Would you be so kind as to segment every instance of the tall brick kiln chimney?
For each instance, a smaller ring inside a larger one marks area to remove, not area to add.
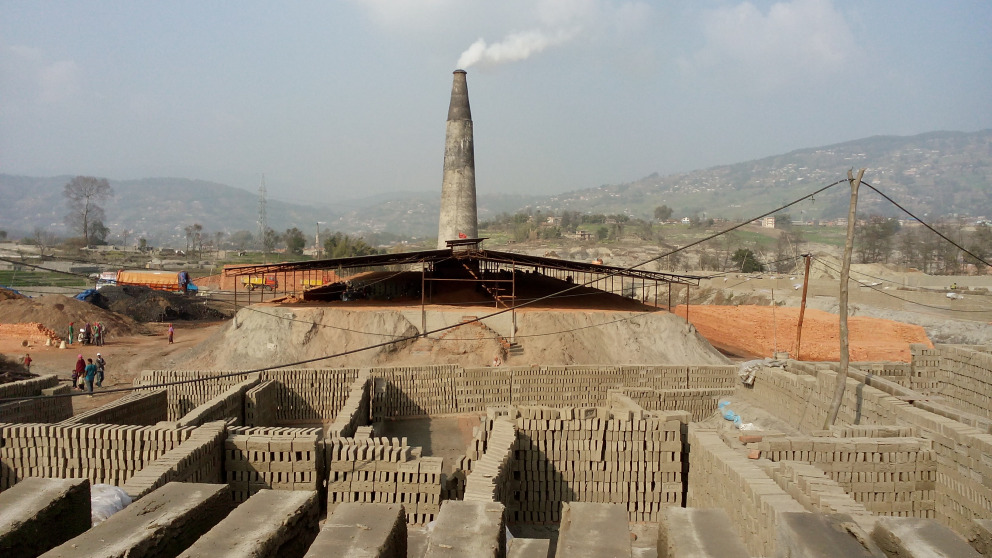
[[[478,238],[478,232],[474,158],[473,125],[470,110],[465,70],[455,70],[447,119],[438,243],[438,250],[446,247],[445,241],[461,238]]]

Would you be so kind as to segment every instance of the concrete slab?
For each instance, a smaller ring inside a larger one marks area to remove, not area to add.
[[[514,538],[509,541],[507,551],[506,558],[549,558],[550,554],[550,539],[534,539]]]
[[[966,538],[971,546],[984,556],[992,556],[992,520],[973,520],[971,527],[966,534]]]
[[[263,489],[248,499],[180,555],[181,558],[245,558],[301,558],[319,532],[318,522],[319,504],[317,491],[288,491]]]
[[[88,479],[63,479],[27,478],[10,488],[0,493],[0,556],[37,556],[79,535],[89,529],[91,524],[90,484]]]
[[[83,556],[90,558],[143,558],[174,557],[227,515],[234,505],[226,485],[182,483],[169,483],[115,514],[95,527],[44,554],[46,558],[77,558]]]
[[[657,553],[658,558],[750,558],[748,551],[732,527],[729,516],[723,509],[681,508],[672,507],[665,510],[658,528]]]
[[[505,555],[505,539],[504,506],[500,503],[488,502],[447,501],[442,504],[433,533],[429,536],[426,558],[452,558],[456,557],[473,558],[499,558]]]
[[[780,515],[777,527],[777,557],[782,558],[833,558],[841,555],[847,558],[885,558],[885,555],[862,529],[849,516],[840,514],[800,513],[789,512]]]
[[[884,517],[877,521],[872,537],[889,558],[921,558],[928,557],[980,558],[980,554],[962,538],[948,528],[931,519]]]
[[[563,504],[556,556],[575,558],[587,557],[594,558],[605,558],[630,557],[632,553],[626,507],[614,504],[586,503],[573,502]]]
[[[306,558],[407,558],[407,529],[403,506],[399,504],[372,504],[344,503],[338,505],[328,518],[306,554]]]

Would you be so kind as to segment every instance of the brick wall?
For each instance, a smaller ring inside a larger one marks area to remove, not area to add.
[[[992,352],[959,346],[939,345],[940,358],[935,377],[937,384],[929,393],[941,396],[944,403],[962,411],[986,418],[992,418]]]
[[[175,429],[136,426],[23,424],[0,424],[0,490],[8,488],[25,477],[65,478],[87,478],[93,483],[121,485],[137,472],[186,440],[194,430],[189,428]]]

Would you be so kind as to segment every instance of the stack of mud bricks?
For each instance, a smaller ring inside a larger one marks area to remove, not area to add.
[[[368,369],[363,369],[350,387],[349,395],[342,408],[338,411],[337,416],[328,428],[328,438],[353,437],[357,431],[358,427],[367,425],[370,418],[370,393],[371,377]]]
[[[769,474],[783,490],[787,492],[808,510],[827,514],[836,513],[848,514],[853,517],[860,518],[873,515],[864,506],[848,495],[842,486],[825,475],[824,471],[815,465],[794,461],[782,461],[767,468]]]
[[[463,374],[456,377],[456,395],[458,411],[464,413],[485,411],[487,407],[504,406],[511,404],[511,378],[513,369],[506,367],[500,367],[494,368],[489,367],[485,368],[465,368]]]
[[[643,386],[661,390],[674,389],[733,389],[739,380],[736,366],[704,366],[656,366],[645,369]]]
[[[628,382],[631,375],[616,367],[576,366],[562,366],[514,370],[512,381],[512,403],[519,405],[579,406],[601,405],[605,402],[608,389],[621,387]]]
[[[358,438],[338,438],[326,440],[328,476],[328,511],[342,503],[367,503],[402,504],[409,524],[423,524],[432,521],[440,509],[442,481],[442,458],[420,457],[421,449],[408,447],[406,439],[395,439],[362,437]]]
[[[254,427],[267,427],[276,425],[276,397],[278,390],[278,384],[272,380],[266,380],[245,392],[244,402],[245,426]]]
[[[244,380],[233,385],[215,397],[198,406],[177,421],[177,426],[198,426],[207,422],[219,420],[224,420],[234,427],[243,425],[245,393],[260,382],[258,373],[250,375]]]
[[[671,389],[660,390],[649,388],[622,388],[619,392],[631,398],[646,410],[651,411],[685,411],[689,413],[692,421],[700,421],[710,416],[716,411],[720,398],[730,396],[736,391],[732,388]]]
[[[0,491],[27,477],[68,478],[86,478],[95,483],[120,485],[136,473],[185,441],[192,433],[193,429],[163,429],[154,427],[104,425],[82,425],[64,426],[45,424],[1,424],[0,430]]]
[[[374,383],[373,417],[376,422],[387,418],[447,414],[458,412],[455,394],[455,378],[461,374],[461,369],[454,365],[435,365],[437,366],[374,368],[371,372]]]
[[[224,467],[234,500],[240,503],[262,489],[287,490],[319,490],[322,484],[323,452],[319,443],[322,432],[320,428],[306,429],[280,428],[233,428],[224,443]]]
[[[941,385],[938,376],[941,366],[941,349],[933,348],[920,344],[910,344],[912,357],[911,368],[911,382],[908,387],[913,390],[925,394],[933,394]]]
[[[911,389],[912,369],[912,365],[908,363],[892,362],[859,362],[853,365],[851,369],[856,369],[866,374],[871,374],[885,379],[905,388]]]
[[[941,359],[937,375],[939,386],[937,390],[943,402],[959,410],[986,418],[992,418],[992,353],[971,348],[955,346],[940,346]]]
[[[472,464],[471,474],[467,476],[463,499],[467,501],[494,502],[500,502],[507,499],[507,480],[512,474],[510,469],[516,444],[516,430],[512,421],[508,418],[498,418],[494,423],[490,432],[485,453]]]
[[[286,425],[333,420],[344,405],[351,391],[351,386],[360,372],[356,367],[345,369],[281,369],[262,372],[262,380],[274,380],[277,384],[275,425]]]
[[[689,480],[687,506],[694,508],[721,508],[730,516],[731,523],[740,537],[744,540],[749,552],[755,556],[776,556],[776,527],[785,512],[806,512],[805,508],[774,482],[755,462],[727,445],[716,431],[690,428],[688,438],[691,449],[689,453]]]
[[[842,487],[855,500],[877,515],[928,518],[934,518],[936,468],[931,441],[919,438],[853,438],[815,437],[796,438],[782,437],[748,445],[749,449],[760,450],[762,456],[772,461],[799,461],[814,464]]]
[[[16,401],[0,404],[0,423],[39,423],[57,422],[70,418],[72,414],[72,405],[70,397],[45,397],[41,399]],[[68,385],[60,385],[56,375],[46,375],[38,377],[4,384],[0,384],[0,398],[7,398],[60,395],[69,394],[72,388]]]
[[[165,421],[167,417],[167,390],[161,389],[153,392],[137,392],[129,394],[117,400],[97,408],[80,413],[62,422],[63,425],[78,424],[154,425],[161,421]]]
[[[612,412],[608,409],[595,407],[561,408],[520,407],[515,418],[518,433],[517,446],[513,462],[513,475],[507,486],[510,498],[506,500],[510,516],[514,522],[556,522],[560,520],[561,503],[571,501],[620,504],[625,506],[631,521],[657,521],[663,507],[682,504],[683,484],[683,430],[689,419],[688,414],[680,411],[648,413],[642,411]]]
[[[226,424],[222,421],[216,421],[199,426],[183,443],[139,471],[124,483],[123,488],[131,498],[135,500],[170,482],[213,483],[223,482],[223,444],[226,437]]]
[[[226,375],[228,372],[212,372],[161,370],[151,371],[147,370],[134,380],[135,387],[172,382],[186,382],[167,387],[168,397],[168,404],[167,421],[177,421],[194,409],[216,397],[232,386],[244,381],[249,374],[226,377],[213,377]]]

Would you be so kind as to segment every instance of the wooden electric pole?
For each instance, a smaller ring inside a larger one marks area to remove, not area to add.
[[[840,278],[839,308],[840,324],[840,359],[834,396],[823,429],[826,430],[835,423],[840,408],[842,404],[848,372],[849,364],[848,300],[848,285],[854,237],[858,191],[865,169],[861,168],[856,178],[853,177],[853,169],[848,172],[849,181],[851,188],[851,195],[844,254]]]
[[[804,318],[804,314],[806,307],[808,286],[811,260],[811,254],[803,254],[805,261],[805,267],[803,288],[800,312],[798,319],[796,347],[795,354],[795,360],[801,360],[800,356],[801,340],[802,327]]]

